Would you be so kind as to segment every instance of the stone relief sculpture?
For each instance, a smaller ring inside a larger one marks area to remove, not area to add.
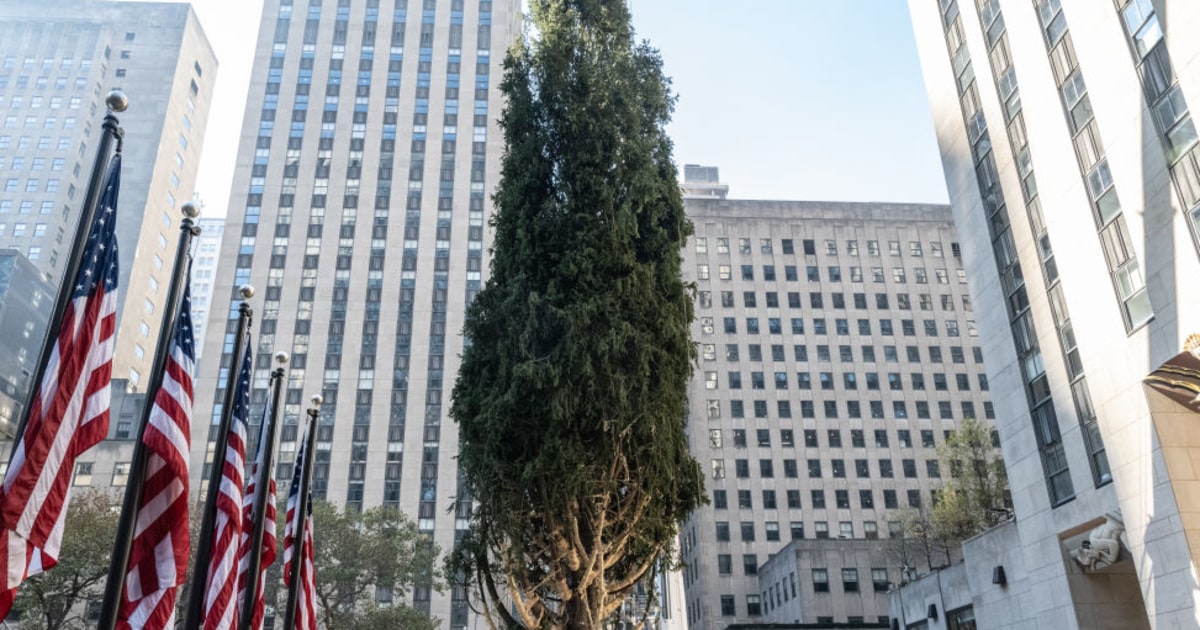
[[[1118,560],[1120,553],[1120,537],[1125,529],[1119,513],[1105,513],[1106,522],[1096,527],[1089,533],[1088,538],[1081,543],[1079,548],[1071,552],[1072,557],[1087,571],[1102,569],[1111,565]]]

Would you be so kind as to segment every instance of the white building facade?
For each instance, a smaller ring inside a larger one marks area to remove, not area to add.
[[[193,251],[191,293],[192,315],[194,323],[194,332],[197,343],[197,362],[202,357],[204,346],[204,337],[213,295],[214,284],[220,269],[220,249],[225,227],[225,217],[202,217],[195,222],[202,232],[194,238]]]
[[[1200,43],[1193,35],[1200,22],[1200,5],[1171,0],[910,0],[910,9],[962,249],[976,304],[1014,506],[1016,520],[967,542],[963,549],[972,587],[965,601],[946,601],[923,581],[892,600],[894,614],[904,627],[947,628],[947,610],[968,607],[978,628],[1194,628],[1200,626],[1197,562],[1200,555],[1200,485],[1193,464],[1200,445],[1200,417],[1142,382],[1163,365],[1187,389],[1186,356],[1177,356],[1189,335],[1200,331],[1200,251],[1197,238],[1200,162],[1189,104],[1200,103]],[[1099,550],[1119,539],[1121,552],[1090,563]]]

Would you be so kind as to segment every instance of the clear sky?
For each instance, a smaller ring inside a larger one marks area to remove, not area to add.
[[[905,0],[631,0],[635,28],[661,52],[679,98],[671,133],[677,162],[719,166],[733,198],[853,201],[947,202],[941,166]]]
[[[660,49],[679,100],[670,132],[674,140],[676,162],[717,165],[734,198],[850,201],[946,202],[946,192],[905,0],[630,0],[638,35]],[[262,0],[193,0],[193,5],[218,57],[220,65],[197,184],[209,216],[224,214],[228,201]]]

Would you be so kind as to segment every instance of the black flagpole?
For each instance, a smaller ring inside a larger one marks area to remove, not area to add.
[[[114,113],[125,112],[129,103],[127,97],[119,91],[114,90],[106,96],[107,113],[104,118],[96,156],[77,222],[76,228],[52,313],[45,331],[41,353],[21,409],[9,458],[15,454],[17,441],[23,436],[35,398],[38,394],[52,350],[58,339],[58,329],[73,295],[75,279],[79,273],[90,230],[105,183],[105,176],[114,140],[116,144],[115,156],[121,154],[124,131]]]
[[[246,576],[245,595],[239,620],[239,629],[244,630],[255,630],[251,626],[257,599],[257,591],[260,579],[263,541],[266,523],[265,515],[269,496],[269,481],[272,477],[276,444],[277,428],[285,370],[283,366],[289,359],[288,353],[280,351],[275,354],[275,361],[280,364],[274,371],[272,377],[272,405],[264,440],[266,445],[258,447],[263,450],[263,460],[257,472],[255,501],[252,514],[253,529],[251,533],[248,549],[249,556]]]
[[[191,202],[185,202],[181,209],[184,216],[180,225],[180,236],[156,349],[147,396],[135,436],[134,447],[127,484],[108,574],[98,630],[112,630],[116,627],[136,526],[136,522],[144,483],[148,452],[142,439],[154,407],[154,399],[161,388],[168,358],[184,285],[187,279],[190,244],[193,237],[201,231],[192,221],[199,213],[199,207]]]
[[[247,350],[248,334],[253,314],[252,309],[246,301],[255,295],[253,287],[247,284],[238,288],[239,294],[243,301],[240,305],[236,339],[226,385],[223,408],[219,425],[199,532],[199,542],[192,548],[196,550],[189,590],[189,599],[182,625],[183,630],[197,630],[203,619],[208,573],[211,556],[218,497],[221,483],[238,383],[241,376],[242,364]]]
[[[305,458],[300,479],[300,490],[297,498],[296,515],[297,523],[294,527],[293,556],[288,588],[283,630],[294,630],[296,612],[299,604],[298,599],[301,564],[304,560],[303,555],[303,548],[308,521],[307,516],[309,505],[316,437],[318,426],[319,407],[323,400],[320,395],[313,395],[312,404],[307,411],[309,423],[305,446]]]

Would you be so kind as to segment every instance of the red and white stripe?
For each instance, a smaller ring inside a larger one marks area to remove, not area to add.
[[[304,538],[301,557],[302,561],[300,569],[300,585],[297,601],[296,630],[317,630],[314,553],[313,532],[313,519],[310,503],[310,508],[306,518]]]
[[[0,593],[0,618],[6,616],[20,584],[27,578],[55,566],[59,554],[76,458],[106,436],[109,424],[110,382],[114,344],[117,294],[100,281],[94,293],[78,296],[69,303],[37,395],[34,399],[26,429],[17,444],[4,480],[0,505],[0,518],[5,526],[0,534],[0,545],[6,552],[0,555],[0,562],[4,562],[5,590]]]
[[[297,604],[294,630],[317,630],[313,533],[313,520],[311,509],[304,520],[304,536],[300,554],[301,558]],[[289,500],[288,515],[288,532],[285,536],[285,558],[284,577],[285,585],[290,587],[292,571],[291,564],[294,553],[294,522],[295,505]]]
[[[285,586],[291,587],[292,563],[296,556],[296,531],[303,526],[303,537],[299,554],[300,558],[299,584],[297,594],[295,617],[295,628],[286,630],[317,630],[316,613],[315,574],[313,540],[313,526],[311,492],[309,488],[300,488],[304,468],[307,464],[306,458],[310,456],[306,447],[308,442],[307,435],[301,439],[297,456],[295,460],[292,482],[287,503],[284,556],[284,578]],[[301,491],[308,495],[307,509],[302,521],[297,509]],[[310,424],[306,430],[311,431],[317,429]]]
[[[242,418],[236,417],[232,419],[217,501],[217,508],[214,526],[213,547],[207,579],[204,608],[204,630],[231,630],[237,626],[238,611],[235,598],[238,575],[238,551],[243,533],[242,505],[245,464],[246,424]]]
[[[131,556],[118,621],[118,628],[125,630],[156,630],[173,627],[177,587],[186,579],[189,545],[188,516],[188,461],[190,449],[190,420],[192,416],[194,360],[189,346],[172,343],[161,389],[157,393],[143,440],[149,451],[145,482],[139,507]],[[186,292],[181,311],[185,313],[191,308]],[[184,326],[185,315],[181,314],[179,326]],[[190,314],[185,317],[190,329]]]
[[[239,547],[238,592],[237,605],[240,614],[246,595],[246,584],[252,550],[250,538],[254,528],[253,513],[261,478],[265,476],[268,480],[265,512],[264,519],[265,523],[261,549],[260,573],[255,594],[253,616],[249,627],[253,630],[258,630],[263,626],[265,603],[265,588],[267,569],[275,562],[277,545],[276,530],[277,511],[275,504],[277,500],[277,490],[273,470],[264,468],[266,449],[274,446],[267,444],[267,433],[271,412],[269,405],[263,416],[256,457],[243,500],[243,532]]]

